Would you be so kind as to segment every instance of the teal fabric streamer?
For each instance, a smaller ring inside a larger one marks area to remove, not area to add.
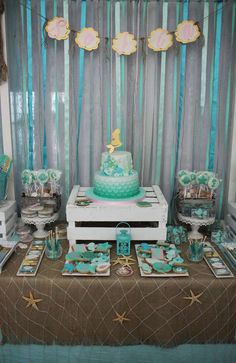
[[[65,192],[67,198],[69,196],[70,182],[70,139],[69,106],[69,51],[69,39],[65,39],[67,40],[64,40],[64,90],[65,94],[64,107],[64,141],[65,163]],[[69,15],[68,10],[68,0],[64,0],[63,7],[64,16],[67,20]]]
[[[43,163],[43,167],[45,170],[48,166],[47,155],[47,144],[46,129],[45,116],[45,112],[46,106],[45,108],[46,100],[46,78],[47,66],[46,62],[47,60],[46,55],[46,51],[44,35],[44,26],[46,15],[46,0],[41,0],[40,3],[40,11],[42,16],[41,19],[41,41],[42,45],[41,49],[42,67],[42,81],[43,101],[43,106],[44,110],[43,115],[44,124],[43,137],[43,157],[42,155]]]
[[[57,150],[61,149],[60,148],[59,135],[59,116],[58,97],[58,92],[57,73],[57,40],[54,40],[54,55],[55,69],[54,67],[55,73],[55,78],[54,76],[55,82],[54,86],[55,100],[55,120],[56,136]],[[53,16],[55,17],[57,14],[57,0],[54,0],[53,7]],[[59,169],[61,168],[60,161],[60,152],[57,152],[57,169]]]
[[[204,14],[203,29],[204,41],[204,45],[202,48],[202,53],[201,72],[201,86],[200,103],[201,109],[203,109],[205,105],[206,97],[206,87],[207,67],[207,62],[208,44],[208,40],[209,20],[209,3],[205,1],[204,6]]]
[[[123,56],[121,56],[121,97],[122,103],[123,103],[125,96],[125,72],[127,61],[127,57]],[[126,123],[124,119],[124,112],[123,107],[120,107],[121,117],[121,139],[123,144],[121,149],[125,149],[126,143]],[[121,17],[124,17],[125,15],[126,6],[126,2],[123,0],[121,4]]]
[[[173,142],[171,153],[170,172],[170,191],[171,199],[170,208],[168,208],[168,223],[171,224],[172,222],[172,218],[174,214],[174,192],[175,180],[176,160],[176,147],[177,141],[175,145],[174,139]],[[177,90],[178,68],[178,59],[176,55],[175,54],[174,65],[173,87],[172,101],[172,113],[174,122],[173,123],[173,128],[176,129],[176,125],[177,103]],[[178,24],[179,20],[180,7],[180,3],[176,1],[176,24]]]
[[[27,0],[26,18],[27,30],[27,47],[28,69],[28,148],[29,150],[27,166],[28,169],[33,169],[34,165],[34,134],[33,121],[32,106],[33,108],[32,99],[32,45],[32,30],[31,25],[32,27],[31,20],[31,0]]]
[[[110,143],[111,137],[111,94],[109,84],[108,84],[106,88],[107,89],[106,96],[107,94],[106,100],[107,98],[107,144]],[[111,9],[111,5],[110,1],[107,1],[106,4],[106,13],[107,29],[107,33],[108,41],[107,46],[109,50],[110,44],[110,23]],[[108,63],[108,73],[110,76],[110,63]],[[111,77],[106,77],[107,81],[109,82],[110,78]]]
[[[144,80],[144,52],[141,52],[140,66],[139,75],[139,90],[138,101],[139,119],[138,117],[139,122],[139,126],[140,130],[142,128],[143,108],[143,100]],[[140,139],[140,146],[138,150],[138,154],[136,166],[139,176],[141,171],[142,149],[142,144]],[[144,26],[147,10],[147,3],[145,0],[142,4],[142,27],[144,30]]]
[[[84,77],[84,49],[80,48],[79,55],[79,90],[78,107],[78,111],[77,132],[77,140],[76,149],[77,169],[77,181],[78,183],[79,175],[79,145],[80,127],[81,119],[82,107],[83,97]],[[80,28],[83,29],[86,25],[86,1],[83,0],[81,6],[81,15]]]
[[[157,152],[156,161],[157,159],[156,172],[155,183],[159,185],[160,183],[161,170],[162,160],[163,136],[164,118],[165,94],[165,89],[166,67],[166,52],[162,52],[161,55],[161,69],[160,90],[160,94],[158,122],[157,148]],[[168,13],[168,4],[167,2],[163,2],[162,28],[167,29]]]
[[[228,146],[229,130],[230,110],[231,91],[232,73],[232,66],[231,64],[229,71],[228,77],[227,94],[226,103],[225,124],[224,143],[224,147],[226,151]],[[236,9],[236,5],[235,1],[232,5],[232,21],[231,42],[231,49],[233,49],[233,45],[235,26]],[[224,182],[220,190],[218,213],[217,217],[220,218],[221,216],[222,209],[223,205],[224,189]],[[225,163],[223,169],[224,171],[225,169]]]
[[[24,114],[23,118],[24,122],[24,128],[26,129],[28,128],[27,119],[26,121],[27,109],[27,104],[26,100],[27,94],[27,76],[26,63],[23,59],[22,66],[22,77],[23,97],[23,110]],[[25,42],[25,16],[24,12],[25,8],[24,9],[23,3],[20,8],[21,14],[21,30],[22,42]],[[22,159],[26,161],[28,160],[29,150],[29,146],[26,142],[24,148],[22,148],[22,152],[24,152],[24,156]],[[24,166],[27,167],[27,165]]]
[[[221,37],[222,19],[222,4],[221,2],[217,4],[216,23],[216,30],[215,45],[214,64],[213,85],[213,89],[211,118],[210,144],[209,149],[209,159],[208,170],[213,171],[214,167],[215,157],[215,151],[216,133],[218,117],[218,94],[219,90],[220,60]]]
[[[185,82],[185,77],[186,57],[186,45],[181,44],[180,67],[180,80],[179,101],[178,118],[177,135],[177,139],[176,160],[176,168],[178,167],[179,159],[180,138],[181,132],[183,113],[184,102]],[[183,5],[183,20],[187,20],[188,18],[188,0],[184,0]]]
[[[206,88],[207,68],[207,64],[208,44],[208,39],[209,19],[209,3],[205,1],[204,6],[204,16],[203,27],[204,43],[205,43],[203,47],[202,46],[202,51],[201,72],[201,80],[200,101],[201,118],[200,122],[200,130],[204,129],[203,128],[203,118],[206,99]],[[200,138],[200,152],[204,151],[203,150],[203,138]]]
[[[120,55],[116,53],[116,126],[117,128],[121,128],[121,68],[120,70],[121,64],[121,57]],[[115,4],[115,34],[117,35],[120,31],[120,3],[118,0]]]

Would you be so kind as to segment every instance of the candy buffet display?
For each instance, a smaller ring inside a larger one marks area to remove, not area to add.
[[[37,240],[33,241],[28,249],[24,258],[16,275],[19,276],[34,276],[36,275],[43,257],[45,249],[45,243],[46,242]]]
[[[189,276],[187,266],[180,254],[181,250],[177,249],[175,245],[171,244],[158,245],[156,244],[141,243],[136,245],[135,246],[138,262],[140,273],[142,277],[178,277],[182,276],[184,277]]]
[[[69,253],[65,256],[66,260],[62,273],[65,276],[110,276],[110,249],[112,246],[107,242],[101,243],[97,243],[91,242],[88,244],[75,244],[70,247]]]

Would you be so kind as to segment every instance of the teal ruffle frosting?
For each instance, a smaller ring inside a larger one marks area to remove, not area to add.
[[[104,176],[97,173],[95,176],[94,189],[94,193],[99,196],[106,198],[116,199],[120,199],[132,197],[139,193],[139,185],[138,174],[134,171],[133,175],[121,177],[114,177]]]

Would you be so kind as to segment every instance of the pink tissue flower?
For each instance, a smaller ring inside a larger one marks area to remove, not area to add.
[[[47,32],[49,37],[55,39],[60,40],[64,40],[68,38],[70,31],[68,22],[62,17],[54,17],[52,20],[48,21],[46,26],[45,29]]]
[[[127,32],[123,32],[116,35],[116,37],[113,41],[112,49],[116,51],[119,55],[129,55],[136,52],[137,41],[135,40],[134,39],[134,35]]]
[[[165,51],[169,49],[173,44],[173,38],[172,34],[168,33],[169,32],[165,29],[161,28],[158,28],[151,32],[151,33],[148,39],[148,47],[154,50],[155,51]]]
[[[188,20],[190,21],[184,21],[178,24],[176,33],[175,31],[176,39],[176,40],[180,42],[185,44],[190,43],[196,41],[201,34],[198,25],[192,20]]]
[[[89,51],[97,49],[100,42],[100,40],[98,32],[94,30],[94,29],[90,27],[91,28],[85,28],[78,32],[77,33],[75,40],[76,43],[79,47]]]

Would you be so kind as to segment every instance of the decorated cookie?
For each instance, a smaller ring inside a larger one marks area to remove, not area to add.
[[[107,272],[110,267],[110,263],[100,263],[102,264],[98,264],[96,267],[96,271],[99,273],[103,273]]]
[[[139,267],[142,269],[143,273],[147,274],[151,274],[152,273],[152,269],[150,265],[146,263],[141,263],[140,262]]]
[[[184,259],[182,257],[178,256],[174,258],[169,264],[180,264],[184,262]]]
[[[97,245],[96,250],[98,252],[106,252],[113,246],[107,242],[103,242],[105,243],[101,243]]]
[[[146,251],[150,251],[151,253],[151,246],[148,244],[144,242],[145,243],[141,243],[140,248],[140,250]]]
[[[91,260],[91,263],[94,264],[98,265],[99,264],[104,264],[104,263],[109,261],[109,256],[105,255],[101,255],[103,256],[97,257]]]
[[[96,266],[94,265],[83,263],[81,262],[76,264],[76,269],[79,273],[84,274],[95,274],[96,270]]]
[[[173,267],[173,272],[176,273],[182,274],[183,273],[187,273],[188,271],[186,267],[178,266],[177,267]]]
[[[160,247],[154,247],[156,248],[151,248],[151,255],[153,259],[163,260],[164,258],[164,253],[162,248]]]
[[[73,264],[67,263],[65,263],[65,264],[62,271],[63,272],[73,273],[75,268]]]
[[[75,244],[72,246],[72,250],[75,252],[81,253],[86,252],[86,248],[85,244]]]
[[[156,272],[165,273],[170,272],[172,270],[172,266],[169,265],[169,264],[162,262],[156,262],[153,264],[153,268]]]
[[[88,244],[87,247],[88,251],[90,251],[94,252],[96,248],[96,246],[94,242],[92,242]]]
[[[66,254],[65,258],[67,258],[65,259],[72,262],[75,261],[79,261],[77,260],[81,259],[81,253],[77,252],[68,252],[70,253]]]

